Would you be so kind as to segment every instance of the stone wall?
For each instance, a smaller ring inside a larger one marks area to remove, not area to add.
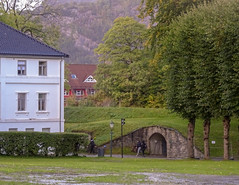
[[[155,150],[157,150],[156,152],[158,156],[163,156],[169,158],[187,158],[187,139],[179,132],[173,129],[159,126],[150,126],[152,127],[147,127],[141,128],[132,132],[128,134],[123,137],[123,146],[132,148],[136,145],[137,141],[141,141],[143,140],[147,143],[147,147],[146,151],[150,154],[154,153],[155,155]],[[113,148],[120,148],[121,146],[121,138],[116,138],[118,139],[114,139],[112,144]],[[195,158],[203,158],[203,154],[202,153],[199,149],[195,147],[194,150],[195,154]],[[110,143],[109,143],[104,144],[108,147],[109,147]],[[154,139],[157,138],[159,139]]]

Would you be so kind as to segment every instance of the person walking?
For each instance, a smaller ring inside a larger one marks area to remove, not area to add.
[[[145,153],[144,155],[145,150],[147,147],[146,143],[144,142],[146,141],[142,141],[141,146],[142,156],[145,157]]]
[[[141,143],[142,142],[138,141],[136,147],[137,145],[137,151],[136,158],[138,156],[141,150]]]
[[[95,153],[94,150],[95,146],[95,142],[94,142],[93,138],[91,138],[90,145],[90,153],[94,154]]]

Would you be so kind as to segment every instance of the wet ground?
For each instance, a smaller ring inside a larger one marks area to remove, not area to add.
[[[204,175],[193,175],[187,174],[165,173],[134,173],[131,175],[144,175],[145,179],[144,178],[145,183],[139,182],[131,183],[129,184],[133,184],[148,185],[146,184],[156,185],[160,184],[165,185],[180,185],[178,184],[187,185],[239,185],[239,176],[226,176]],[[36,184],[53,185],[106,185],[104,184],[111,185],[120,185],[120,183],[79,183],[76,179],[95,176],[99,176],[118,175],[116,174],[96,174],[98,175],[90,174],[76,174],[72,175],[54,174],[33,174],[25,176],[23,174],[20,178],[16,173],[14,176],[2,176],[0,173],[0,179],[6,181],[11,181],[26,182]]]
[[[134,176],[140,175],[141,179],[140,179],[134,183],[129,183],[135,185],[141,184],[139,185],[149,185],[147,184],[154,185],[190,185],[239,185],[239,176],[228,176],[206,175],[179,174],[177,173],[147,173],[144,172],[140,173],[133,173],[129,175]],[[8,182],[12,181],[17,182],[26,182],[34,184],[49,185],[120,185],[125,183],[116,183],[92,183],[81,181],[81,179],[89,178],[94,177],[101,177],[118,176],[118,174],[110,173],[111,174],[105,173],[99,174],[73,173],[65,174],[60,172],[60,169],[58,173],[49,174],[45,173],[31,174],[18,173],[6,175],[6,174],[0,173],[0,180]],[[131,155],[124,155],[123,158],[135,158],[135,156]],[[98,155],[87,155],[87,157],[98,157]],[[123,157],[120,155],[113,155],[113,157]],[[220,160],[219,158],[215,160]],[[108,155],[105,156],[108,157]],[[125,174],[128,175],[130,174]]]

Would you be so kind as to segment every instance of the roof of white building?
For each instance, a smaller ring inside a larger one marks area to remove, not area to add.
[[[1,22],[0,23],[0,55],[7,55],[28,56],[33,56],[52,57],[69,57],[68,55],[49,46],[13,28]]]

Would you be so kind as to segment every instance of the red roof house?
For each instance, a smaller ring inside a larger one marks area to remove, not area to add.
[[[96,81],[94,78],[94,73],[97,67],[96,65],[90,64],[70,64],[67,66],[69,73],[68,78],[67,80],[69,81],[70,89],[69,91],[65,90],[64,95],[65,99],[66,98],[72,95],[75,95],[78,100],[89,95],[91,95],[95,94],[95,91],[94,86],[96,82]]]

